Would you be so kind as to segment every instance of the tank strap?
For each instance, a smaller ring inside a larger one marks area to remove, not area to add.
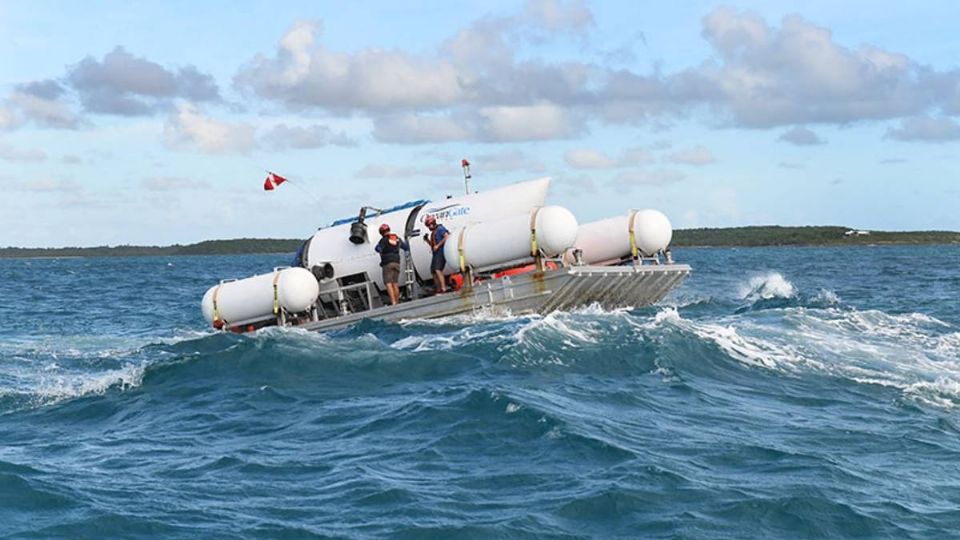
[[[214,291],[212,301],[213,299],[213,322],[220,320],[220,316],[218,304],[218,297],[222,284],[221,284],[216,287]]]
[[[466,270],[465,251],[465,247],[464,242],[465,238],[465,234],[467,227],[463,227],[460,231],[458,238],[458,246],[459,264],[460,272],[464,272]]]
[[[536,230],[536,221],[541,207],[537,207],[532,211],[530,219],[530,227],[531,235],[530,239],[531,247],[531,256],[537,257],[539,253]]]
[[[277,271],[274,275],[272,286],[273,290],[273,314],[275,315],[279,314],[279,310],[280,306],[279,303],[278,286],[278,282],[281,272]]]
[[[628,224],[629,238],[631,254],[632,258],[635,259],[638,257],[638,249],[636,241],[635,230],[635,217],[638,212],[637,210],[631,210],[628,219]]]

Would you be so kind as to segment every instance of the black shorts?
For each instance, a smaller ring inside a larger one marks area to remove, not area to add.
[[[388,263],[382,267],[382,275],[384,283],[398,283],[401,270],[400,263],[392,262]]]
[[[431,264],[431,272],[443,272],[446,266],[445,256],[441,250],[433,253]]]

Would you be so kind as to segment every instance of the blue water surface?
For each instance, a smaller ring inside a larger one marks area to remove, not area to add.
[[[274,328],[243,336],[211,332],[199,312],[199,297],[218,279],[259,273],[286,262],[289,256],[254,256],[0,260],[0,538],[540,538],[680,537],[691,538],[950,537],[960,528],[960,246],[841,248],[676,249],[675,257],[694,266],[693,276],[658,306],[612,313],[593,308],[544,316],[490,315],[391,324],[368,322],[326,335]]]

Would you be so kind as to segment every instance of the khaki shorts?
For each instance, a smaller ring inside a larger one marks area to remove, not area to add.
[[[398,283],[400,274],[400,263],[392,262],[394,263],[388,263],[382,267],[382,275],[384,283]]]

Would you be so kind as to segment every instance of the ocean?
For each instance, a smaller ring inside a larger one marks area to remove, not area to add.
[[[960,514],[960,245],[817,248],[675,249],[675,258],[694,267],[692,277],[655,307],[607,312],[594,307],[545,315],[492,315],[390,324],[367,321],[327,335],[272,328],[244,336],[212,332],[199,313],[200,297],[219,278],[242,277],[288,263],[286,255],[0,260],[0,537],[33,538],[939,538],[957,535]]]

